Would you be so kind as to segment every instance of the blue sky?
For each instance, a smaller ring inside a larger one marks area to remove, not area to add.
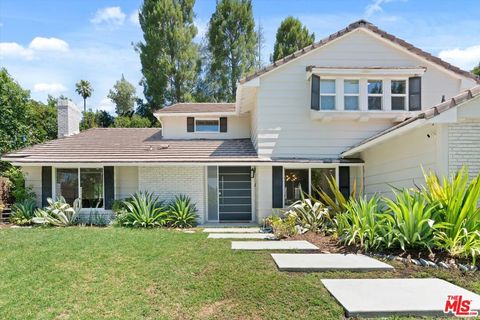
[[[48,93],[56,95],[63,94],[73,99],[78,105],[82,105],[82,99],[74,92],[75,84],[79,79],[87,79],[93,83],[94,93],[87,106],[112,111],[114,107],[107,97],[108,91],[123,73],[128,80],[137,86],[137,94],[143,98],[142,88],[137,85],[141,77],[139,58],[131,43],[142,40],[142,33],[138,23],[137,13],[142,1],[78,0],[0,0],[0,65],[6,68],[23,87],[30,90],[33,98],[45,101]],[[462,68],[470,70],[480,61],[480,0],[451,1],[433,0],[340,0],[335,1],[313,0],[253,0],[255,21],[263,25],[266,41],[263,52],[263,59],[266,63],[273,48],[276,29],[283,18],[289,15],[297,17],[320,39],[361,18],[365,18],[385,30]],[[199,33],[195,41],[200,41],[206,31],[209,19],[215,8],[215,0],[197,0],[195,7],[196,21]]]

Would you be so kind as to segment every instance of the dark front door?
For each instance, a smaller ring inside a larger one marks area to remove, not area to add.
[[[248,221],[252,220],[251,177],[251,167],[219,167],[218,187],[219,193],[219,221]]]

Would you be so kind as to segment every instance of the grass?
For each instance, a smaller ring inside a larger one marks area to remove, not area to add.
[[[321,278],[424,277],[440,277],[480,294],[480,274],[463,275],[459,272],[430,269],[414,269],[395,263],[398,271],[391,273],[313,273],[307,274],[278,272],[268,253],[264,252],[240,252],[230,250],[230,240],[207,240],[204,233],[187,234],[172,230],[137,230],[118,228],[90,228],[73,227],[69,228],[0,229],[0,314],[2,318],[17,319],[90,319],[96,318],[127,319],[342,319],[343,311],[320,283]]]

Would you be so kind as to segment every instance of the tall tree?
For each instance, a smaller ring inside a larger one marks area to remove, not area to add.
[[[197,45],[192,42],[198,31],[193,22],[194,15],[193,10],[194,0],[144,0],[139,15],[140,25],[143,31],[144,41],[137,44],[136,49],[139,53],[142,66],[143,79],[141,83],[144,87],[144,94],[151,106],[158,108],[171,103],[191,101],[197,77],[197,70],[198,52]]]
[[[257,40],[251,0],[218,0],[216,10],[211,17],[207,34],[208,46],[211,55],[211,59],[208,74],[208,80],[212,86],[215,100],[220,101],[234,101],[236,94],[236,85],[238,80],[244,75],[250,72],[255,68],[256,56],[256,46]]]
[[[76,92],[83,98],[84,104],[84,114],[86,111],[86,99],[92,96],[93,90],[89,81],[85,80],[81,80],[77,83],[76,84]]]
[[[262,52],[265,45],[265,41],[264,30],[263,26],[260,21],[257,26],[256,35],[256,63],[255,67],[256,69],[260,69],[263,67]]]
[[[477,76],[480,77],[480,61],[478,65],[478,66],[475,67],[471,72]]]
[[[276,61],[297,51],[313,43],[315,38],[314,33],[310,34],[307,28],[296,18],[289,16],[283,20],[277,30],[276,37],[276,41],[274,45],[274,51],[273,56],[271,60]]]
[[[134,86],[124,78],[123,73],[121,79],[117,81],[113,88],[114,89],[110,89],[108,96],[116,105],[116,113],[119,115],[123,115],[134,110],[134,106],[136,99],[136,91]]]

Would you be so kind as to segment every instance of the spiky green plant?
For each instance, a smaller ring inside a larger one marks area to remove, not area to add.
[[[183,228],[187,228],[195,226],[198,218],[197,212],[198,212],[195,205],[188,196],[184,195],[179,195],[169,204],[168,208],[168,212],[166,220],[167,224],[172,227]]]
[[[64,197],[58,197],[55,201],[51,198],[47,199],[49,206],[42,209],[37,209],[35,212],[35,216],[32,220],[34,223],[48,225],[64,227],[73,225],[77,223],[79,214],[81,209],[81,199],[74,199],[73,207],[69,205],[66,201]]]
[[[36,205],[35,200],[31,199],[26,199],[16,203],[12,207],[11,214],[9,218],[11,223],[19,225],[27,225],[32,223],[32,219],[34,216]]]
[[[146,228],[151,227],[155,227],[164,225],[166,221],[167,211],[162,201],[161,201],[152,193],[144,191],[136,193],[123,202],[126,208],[125,212],[120,218],[123,226],[142,227]]]
[[[329,215],[329,211],[320,201],[316,201],[312,199],[308,198],[304,198],[299,200],[292,204],[289,208],[289,212],[295,213],[297,217],[297,221],[299,225],[308,230],[314,232],[328,231],[331,227],[331,220]]]
[[[356,179],[353,180],[352,189],[350,195],[347,197],[344,196],[340,190],[340,188],[334,176],[326,177],[329,186],[327,190],[317,188],[312,186],[313,191],[318,194],[320,199],[314,199],[320,201],[329,207],[332,215],[334,215],[345,212],[347,204],[350,199],[359,197],[359,192],[357,189]]]

